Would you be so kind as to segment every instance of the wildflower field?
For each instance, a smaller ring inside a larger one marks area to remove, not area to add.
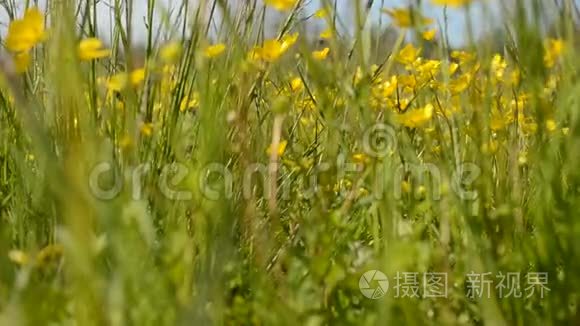
[[[0,325],[580,325],[580,273],[580,2],[572,0],[412,0],[406,1],[362,0],[181,0],[0,0],[0,118]],[[462,28],[449,22],[460,18]]]

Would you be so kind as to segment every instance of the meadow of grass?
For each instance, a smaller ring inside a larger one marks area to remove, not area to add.
[[[97,14],[98,0],[50,0],[43,2],[4,0],[0,2],[10,20],[3,35],[0,65],[0,325],[576,325],[580,324],[580,169],[580,98],[578,38],[579,11],[574,1],[517,0],[500,2],[504,18],[496,37],[477,38],[468,18],[466,31],[450,30],[446,20],[431,20],[424,1],[409,1],[409,8],[392,8],[384,1],[321,0],[320,6],[303,0],[174,1],[171,12],[155,0],[109,0],[110,18]],[[433,0],[445,14],[469,17],[469,10],[486,10],[485,1]],[[452,33],[467,33],[465,46],[452,48],[448,43]],[[145,17],[138,17],[140,32],[132,25],[134,5],[147,7]],[[380,1],[385,21],[377,25],[369,19]],[[345,23],[336,12],[348,4],[351,19]],[[113,22],[109,30],[100,28],[108,18]]]

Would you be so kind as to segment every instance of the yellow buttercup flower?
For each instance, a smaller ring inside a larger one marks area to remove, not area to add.
[[[429,25],[433,23],[433,19],[426,17],[422,15],[417,11],[406,8],[394,8],[392,9],[382,9],[382,11],[390,16],[393,20],[395,25],[402,28],[407,28],[416,26],[420,26]]]
[[[114,91],[119,92],[121,91],[128,85],[129,77],[126,73],[122,72],[112,76],[107,80],[106,85],[107,89],[111,90],[109,91]]]
[[[199,105],[199,94],[195,91],[191,97],[187,96],[185,96],[182,100],[180,104],[180,111],[183,112],[187,110],[194,109],[198,107]]]
[[[293,9],[296,4],[299,0],[265,0],[265,3],[280,11],[287,11]]]
[[[220,55],[225,51],[226,47],[224,44],[220,43],[218,44],[212,45],[206,48],[204,52],[206,57],[211,58],[212,58],[216,57]]]
[[[430,121],[433,115],[434,108],[432,104],[427,104],[426,106],[420,109],[411,110],[402,114],[402,115],[398,116],[398,121],[404,126],[411,128],[416,128],[423,125],[429,121]]]
[[[502,80],[506,69],[507,68],[507,64],[503,57],[499,54],[495,54],[492,60],[491,65],[491,69],[492,73],[498,80]]]
[[[418,49],[413,46],[413,45],[409,43],[402,49],[400,51],[397,57],[396,58],[399,62],[406,65],[410,65],[417,60],[418,57],[422,49]]]
[[[146,73],[145,68],[140,68],[133,71],[132,71],[129,77],[130,77],[130,81],[132,85],[137,86],[141,84],[145,79]]]
[[[557,129],[557,125],[556,121],[552,119],[548,119],[545,123],[546,128],[549,132],[553,132]]]
[[[160,50],[160,56],[163,61],[166,62],[170,63],[175,61],[178,59],[182,52],[182,47],[180,43],[178,42],[171,42],[163,46]]]
[[[330,28],[327,29],[320,33],[320,38],[324,39],[328,39],[332,38],[334,34],[332,29]]]
[[[314,17],[321,19],[323,19],[327,17],[328,16],[328,12],[325,8],[321,8],[314,13]]]
[[[83,40],[79,44],[78,51],[80,60],[84,61],[88,61],[102,58],[106,57],[110,55],[110,50],[104,48],[102,41],[97,38],[88,38]]]
[[[331,50],[327,47],[319,51],[314,51],[312,54],[312,55],[315,60],[320,60],[318,61],[324,60],[327,58],[330,51]]]
[[[286,149],[287,145],[288,142],[286,140],[282,140],[278,145],[276,152],[277,152],[277,156],[282,156],[284,153]],[[272,151],[272,146],[270,145],[267,150],[267,154],[270,155],[271,155]]]
[[[544,63],[547,68],[550,68],[554,67],[557,61],[560,57],[564,50],[564,41],[560,39],[548,39],[545,46]]]
[[[141,127],[140,129],[141,133],[145,136],[151,136],[153,132],[153,124],[151,123],[144,123]]]
[[[258,47],[254,49],[251,53],[251,59],[260,59],[269,62],[273,62],[279,59],[292,45],[296,43],[298,37],[298,33],[290,35],[287,35],[280,40],[274,39],[265,41],[262,47]]]
[[[8,34],[6,38],[6,45],[7,49],[13,52],[25,52],[31,50],[36,45],[45,39],[44,20],[44,15],[36,8],[34,7],[27,10],[22,19],[15,20],[11,22],[8,28]]]
[[[297,92],[303,89],[304,87],[304,85],[302,79],[299,77],[293,78],[290,84],[291,85],[291,89],[293,92]]]
[[[422,37],[427,41],[431,41],[435,39],[437,31],[436,29],[429,29],[431,30],[427,30],[422,33]]]
[[[27,264],[30,260],[28,254],[21,250],[12,250],[8,252],[8,258],[14,263],[21,266]]]

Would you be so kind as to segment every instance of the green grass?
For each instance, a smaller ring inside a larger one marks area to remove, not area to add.
[[[464,50],[477,56],[450,73],[451,64],[459,61],[446,41],[452,31],[441,21],[436,41],[421,40],[420,29],[389,28],[382,38],[377,33],[388,25],[372,26],[363,2],[353,5],[352,36],[342,35],[344,21],[333,12],[343,1],[323,1],[331,14],[319,24],[333,27],[336,36],[320,46],[303,0],[273,25],[264,16],[274,10],[254,0],[234,8],[233,1],[202,1],[200,7],[184,1],[172,12],[155,1],[111,1],[114,27],[104,32],[96,1],[48,1],[47,39],[32,49],[32,62],[25,74],[15,74],[8,49],[3,53],[0,77],[0,325],[287,325],[441,325],[553,325],[579,323],[580,212],[580,84],[578,80],[578,17],[573,1],[563,1],[560,12],[548,1],[513,1],[500,41],[469,36]],[[251,59],[249,53],[270,38],[282,39],[299,32],[298,42],[272,63]],[[110,35],[111,57],[85,62],[77,60],[79,40]],[[362,274],[375,269],[387,275],[390,286],[384,298],[367,299],[358,288]],[[135,46],[135,32],[125,24],[134,15],[125,2],[147,7],[147,16],[137,18],[151,26],[160,21],[160,29],[146,28],[145,44]],[[421,72],[421,64],[407,70],[399,54],[410,42],[422,50],[420,57],[439,61],[434,73]],[[145,80],[115,92],[106,88],[111,76],[145,67]],[[446,297],[424,297],[424,273],[444,273],[447,278]],[[522,297],[500,295],[498,273],[519,273]],[[469,274],[490,272],[491,292],[470,299]],[[546,272],[548,292],[528,296],[526,274]],[[552,66],[545,61],[547,39],[561,39],[565,47]],[[419,297],[403,297],[403,274],[417,272]],[[163,61],[161,51],[171,39],[183,45],[180,57],[171,62]],[[203,54],[208,44],[224,43],[227,51],[212,59]],[[311,52],[329,46],[329,58],[315,61]],[[386,96],[390,76],[397,76],[398,85]],[[6,10],[16,19],[22,17],[7,0]],[[287,141],[284,151],[267,150]],[[498,52],[506,63],[505,68],[493,57]],[[512,82],[514,72],[520,71],[520,82]],[[461,91],[462,76],[470,80]]]

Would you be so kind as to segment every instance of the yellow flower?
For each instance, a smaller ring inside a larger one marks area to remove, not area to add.
[[[287,146],[287,142],[286,140],[282,140],[278,145],[277,150],[277,156],[279,156],[279,157],[283,155],[285,151]],[[267,154],[270,155],[272,154],[272,145],[270,145],[267,150]]]
[[[282,11],[286,11],[294,8],[294,7],[298,1],[299,0],[265,0],[265,3],[273,7],[277,10]]]
[[[555,66],[556,62],[564,51],[564,41],[560,39],[548,39],[545,46],[544,63],[547,68],[551,68]]]
[[[13,56],[15,68],[17,73],[23,73],[27,70],[31,60],[30,59],[30,53],[29,51],[25,51],[23,52],[17,53]]]
[[[331,50],[327,47],[322,50],[313,52],[312,55],[315,60],[320,60],[318,61],[324,60],[326,59],[330,51]]]
[[[211,58],[212,58],[216,57],[220,55],[225,51],[226,47],[224,44],[220,43],[218,44],[212,45],[207,47],[204,52],[206,57]]]
[[[132,137],[127,134],[125,134],[119,141],[119,146],[124,149],[130,148],[133,144],[133,142],[131,138]]]
[[[433,4],[440,5],[447,5],[453,7],[458,7],[466,5],[472,2],[474,0],[432,0]]]
[[[109,90],[114,91],[120,92],[121,91],[127,86],[129,78],[127,74],[123,72],[112,76],[107,80],[106,85],[106,86]]]
[[[182,45],[178,42],[171,42],[163,46],[160,50],[160,56],[163,61],[171,63],[177,60],[181,54],[182,50]]]
[[[153,124],[151,123],[144,123],[141,127],[140,129],[141,133],[145,136],[151,136],[153,132]]]
[[[455,50],[451,52],[451,57],[457,60],[458,60],[461,65],[468,63],[474,60],[476,55],[465,51],[459,51]]]
[[[321,19],[323,19],[327,17],[328,16],[328,12],[325,8],[321,8],[314,13],[314,17]]]
[[[493,58],[491,64],[491,70],[492,72],[498,80],[502,80],[506,67],[507,69],[507,64],[503,58],[500,54],[496,54]]]
[[[140,68],[131,72],[130,77],[130,81],[132,85],[137,86],[141,84],[145,79],[146,73],[145,68]]]
[[[557,125],[556,121],[552,119],[548,119],[545,124],[546,128],[549,132],[553,132],[557,129]]]
[[[88,38],[83,40],[79,44],[78,51],[80,60],[84,61],[88,61],[102,58],[106,57],[110,55],[110,50],[103,48],[103,42],[97,38]]]
[[[466,90],[469,86],[471,82],[472,78],[471,74],[467,73],[465,73],[456,79],[451,81],[449,84],[449,88],[452,93],[457,94],[462,92]]]
[[[296,43],[298,36],[297,32],[296,34],[286,35],[280,40],[274,39],[265,41],[262,47],[257,47],[252,51],[250,55],[252,59],[260,59],[269,62],[273,62],[280,58],[292,45]]]
[[[416,128],[422,125],[431,120],[433,114],[434,108],[432,104],[427,104],[424,108],[413,110],[406,112],[398,117],[399,122],[403,125],[410,128]]]
[[[396,59],[401,63],[407,65],[409,65],[416,61],[422,49],[418,49],[413,46],[413,45],[409,43],[400,51]]]
[[[406,8],[394,8],[392,9],[382,9],[383,13],[388,14],[393,20],[395,25],[402,28],[407,28],[416,26],[420,26],[429,25],[433,23],[433,19],[426,17],[422,15],[417,11]]]
[[[352,155],[352,158],[355,163],[362,164],[366,163],[369,161],[369,157],[364,153],[356,153]]]
[[[183,112],[189,109],[194,109],[198,107],[199,105],[199,94],[195,91],[191,97],[191,99],[189,96],[185,96],[182,100],[180,104],[180,111]]]
[[[431,41],[435,39],[437,31],[436,29],[429,29],[431,30],[424,31],[422,34],[423,39],[424,39],[427,41]]]
[[[6,38],[6,47],[13,52],[25,52],[30,50],[37,44],[41,42],[45,39],[44,22],[44,16],[37,8],[33,7],[28,9],[22,19],[12,21],[8,28],[8,34]]]
[[[327,29],[320,33],[320,38],[325,39],[329,39],[333,37],[333,30],[330,28]]]
[[[12,250],[8,252],[8,258],[14,263],[21,266],[26,265],[29,261],[29,256],[24,251],[20,250]]]
[[[292,92],[296,92],[301,91],[304,87],[304,85],[302,79],[299,77],[295,77],[297,78],[292,79],[291,83],[290,83]]]

